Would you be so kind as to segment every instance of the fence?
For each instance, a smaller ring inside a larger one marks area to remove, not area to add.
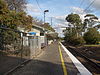
[[[29,61],[26,59],[34,59],[32,58],[36,56],[42,51],[41,48],[41,44],[44,43],[45,43],[45,37],[35,36],[27,36],[28,33],[24,33],[17,30],[6,28],[0,27],[0,64],[1,68],[0,71],[0,75],[5,75],[12,71],[17,66],[24,62]]]
[[[41,52],[41,44],[40,37],[38,36],[31,36],[30,38],[29,36],[29,40],[30,50],[30,58],[32,58],[36,56],[37,55],[39,55],[37,54]]]
[[[31,58],[31,59],[39,53],[41,52],[41,44],[43,43],[40,36],[27,36],[26,37],[27,33],[25,33],[15,30],[6,28],[2,28],[1,26],[0,31],[0,52],[2,52],[2,54],[0,55],[6,54],[6,55],[18,57],[23,58]]]

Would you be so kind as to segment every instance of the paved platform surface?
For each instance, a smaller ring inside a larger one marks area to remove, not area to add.
[[[0,56],[0,75],[3,75],[7,72],[21,63],[27,59],[22,59],[18,57],[5,56]]]
[[[54,42],[54,43],[46,47],[43,51],[38,57],[34,59],[26,65],[23,67],[19,69],[10,75],[65,75],[63,68],[63,66],[67,67],[65,69],[67,73],[66,75],[78,75],[79,72],[78,71],[74,65],[73,64],[71,60],[68,55],[64,52],[63,48],[60,46],[58,42]],[[59,51],[59,46],[62,53],[62,56],[64,60],[64,64],[66,64],[62,66],[61,55]]]

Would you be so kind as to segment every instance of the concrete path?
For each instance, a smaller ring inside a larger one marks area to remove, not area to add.
[[[10,75],[78,75],[79,73],[75,66],[74,65],[69,57],[58,42],[56,42],[46,47],[40,55],[35,59],[34,59],[26,65],[23,67],[19,69],[15,72]]]

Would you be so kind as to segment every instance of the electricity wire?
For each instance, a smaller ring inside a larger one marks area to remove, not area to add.
[[[37,5],[41,11],[42,12],[43,11],[42,8],[41,8],[39,3],[38,0],[36,0]]]
[[[89,5],[84,11],[84,12],[88,10],[93,4],[95,1],[96,0],[93,0]]]

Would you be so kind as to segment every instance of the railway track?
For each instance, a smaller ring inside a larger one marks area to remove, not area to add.
[[[98,64],[94,62],[86,56],[83,54],[79,52],[75,49],[69,46],[66,46],[66,47],[74,56],[80,60],[83,65],[90,71],[92,72],[90,73],[94,73],[92,74],[96,75],[100,74],[100,64]],[[82,59],[79,59],[80,57]],[[82,60],[83,58],[84,62]]]

